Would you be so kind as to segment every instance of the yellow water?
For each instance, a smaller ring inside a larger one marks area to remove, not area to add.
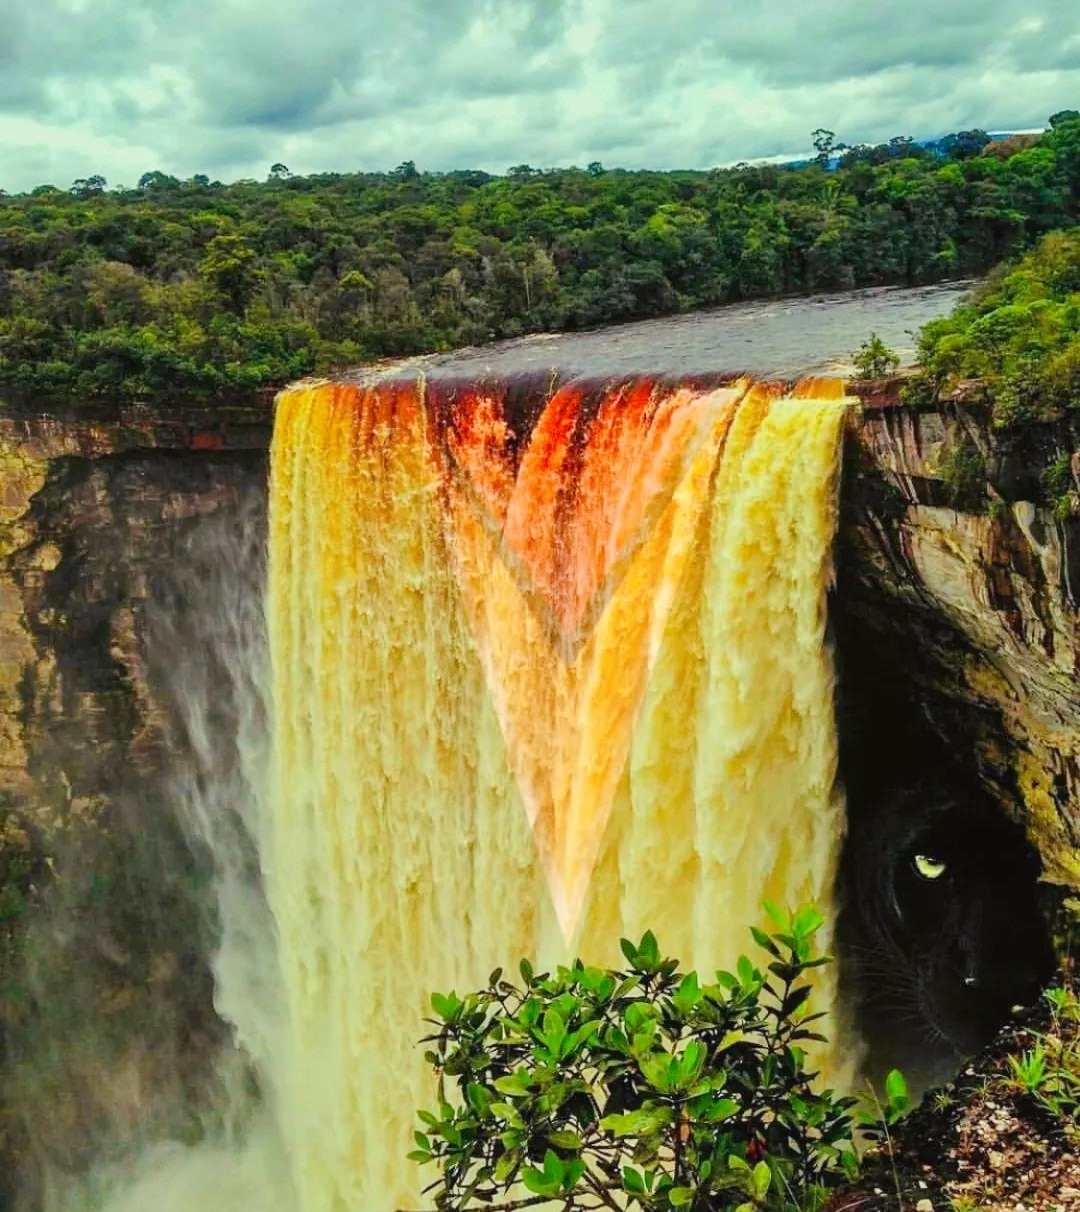
[[[565,387],[550,400],[529,434],[518,433],[500,389],[443,392],[423,384],[298,386],[280,397],[272,455],[269,607],[276,765],[265,866],[288,1005],[287,1054],[275,1058],[281,1121],[302,1212],[374,1212],[418,1205],[422,1173],[407,1160],[416,1109],[434,1100],[418,1041],[430,991],[478,987],[492,969],[527,955],[547,965],[574,955],[615,964],[620,936],[655,930],[663,950],[704,971],[733,963],[766,896],[791,905],[811,899],[828,912],[841,820],[825,609],[845,398],[839,380],[808,380],[792,390],[741,381],[711,389],[630,382],[598,394]],[[831,1007],[833,987],[819,988],[818,1007]]]

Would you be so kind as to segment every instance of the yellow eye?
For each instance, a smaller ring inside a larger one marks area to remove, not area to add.
[[[932,856],[920,854],[915,854],[913,864],[918,874],[928,880],[936,880],[942,876],[946,870],[946,863]]]

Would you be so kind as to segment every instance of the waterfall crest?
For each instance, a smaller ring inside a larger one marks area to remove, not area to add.
[[[828,912],[842,822],[825,617],[845,398],[840,380],[806,380],[793,386],[736,380],[724,383],[630,381],[524,390],[520,384],[301,384],[279,397],[271,470],[269,598],[275,769],[262,861],[276,927],[288,1022],[274,1082],[302,1212],[377,1212],[417,1205],[421,1176],[407,1160],[415,1108],[431,1101],[430,1078],[417,1045],[430,991],[479,987],[491,969],[527,955],[546,965],[578,953],[596,963],[617,963],[619,937],[653,929],[665,951],[705,971],[734,962],[764,896],[790,904],[811,899]],[[825,980],[818,1005],[831,1006],[834,988]]]

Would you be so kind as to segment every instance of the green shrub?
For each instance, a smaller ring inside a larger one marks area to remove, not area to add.
[[[1018,1056],[1011,1055],[1007,1058],[1010,1072],[1004,1083],[1006,1090],[1028,1097],[1047,1114],[1060,1121],[1066,1134],[1075,1139],[1078,1133],[1078,1119],[1080,1115],[1080,1036],[1076,1030],[1080,1019],[1080,1001],[1070,986],[1055,986],[1045,991],[1044,996],[1050,1008],[1050,1022],[1045,1032],[1039,1033],[1034,1045]]]
[[[871,333],[870,337],[864,342],[853,356],[853,362],[856,368],[858,378],[864,380],[883,378],[895,372],[899,364],[899,356],[887,346],[876,333]]]
[[[1054,508],[1055,516],[1061,519],[1073,515],[1077,510],[1078,494],[1072,471],[1072,456],[1067,452],[1061,452],[1042,473],[1042,483],[1047,500]]]
[[[945,488],[947,503],[956,509],[975,512],[984,506],[986,499],[986,480],[987,472],[985,456],[968,433],[964,432],[958,437],[953,437],[947,441],[938,462],[938,475]]]
[[[567,1209],[634,1208],[658,1212],[674,1209],[805,1209],[819,1206],[827,1189],[855,1173],[852,1100],[814,1089],[803,1046],[824,1039],[813,1029],[808,974],[829,959],[816,954],[813,941],[823,919],[809,906],[789,916],[766,903],[774,931],[751,931],[769,959],[764,972],[742,956],[734,973],[719,972],[709,984],[662,956],[651,932],[637,946],[623,939],[626,970],[604,970],[577,962],[552,974],[538,973],[522,960],[520,986],[495,970],[486,989],[465,996],[433,994],[437,1025],[425,1057],[438,1073],[438,1108],[422,1112],[411,1159],[438,1167],[439,1176],[427,1189],[438,1209],[514,1208],[551,1199]]]

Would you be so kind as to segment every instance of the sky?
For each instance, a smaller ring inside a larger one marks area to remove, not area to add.
[[[972,127],[994,130],[1038,128],[1058,109],[1080,108],[1080,2],[1065,0],[0,0],[0,187],[13,192],[101,173],[111,185],[133,185],[146,170],[230,180],[265,177],[274,162],[295,172],[380,170],[411,159],[422,171],[473,167],[501,173],[512,165],[695,168],[809,152],[811,130],[825,126],[847,143],[880,141],[901,133],[923,138]]]

